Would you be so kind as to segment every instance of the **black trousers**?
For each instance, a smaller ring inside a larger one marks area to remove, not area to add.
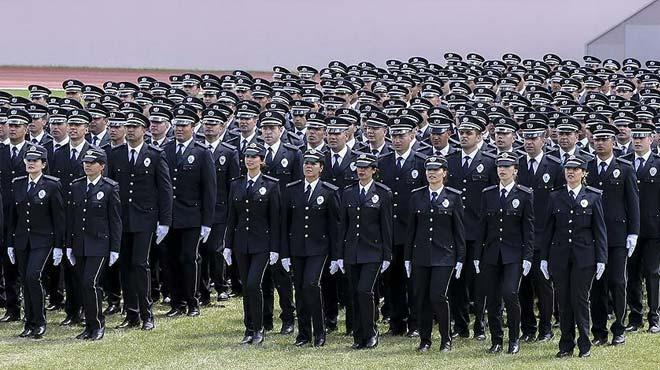
[[[647,300],[649,311],[647,317],[650,326],[659,325],[660,289],[660,239],[654,239],[640,238],[635,251],[628,261],[628,281],[627,292],[628,304],[630,308],[629,323],[641,327],[643,323],[643,296],[642,281],[645,280],[646,286]]]
[[[253,254],[244,254],[235,252],[236,262],[242,283],[243,296],[244,323],[247,335],[263,329],[264,303],[262,284],[266,268],[269,262],[269,252]]]
[[[82,289],[76,267],[71,265],[65,252],[61,264],[63,267],[65,291],[65,312],[67,316],[73,318],[80,318],[81,310],[83,308]]]
[[[64,302],[64,289],[62,269],[63,269],[62,264],[55,266],[50,263],[45,264],[44,277],[44,287],[48,296],[48,300],[51,305],[62,305]],[[62,259],[66,259],[65,255]]]
[[[412,271],[411,278],[414,288],[414,295],[416,302],[416,307],[418,314],[418,323],[421,343],[432,344],[432,332],[434,316],[439,324],[439,329],[441,336],[441,343],[451,342],[450,329],[450,314],[448,296],[448,292],[449,284],[454,268],[450,266],[428,266],[412,265]]]
[[[86,328],[91,331],[105,327],[105,318],[103,314],[102,304],[103,300],[103,290],[100,284],[100,277],[103,269],[107,263],[107,257],[87,256],[77,256],[75,268],[76,268],[80,283],[82,295],[83,306],[86,322]]]
[[[199,293],[202,301],[209,301],[212,292],[212,288],[215,288],[216,292],[227,292],[228,286],[225,276],[225,262],[221,252],[224,245],[224,236],[226,228],[226,224],[213,224],[211,231],[206,243],[202,243],[200,247],[201,264],[200,273]]]
[[[171,307],[183,310],[186,308],[198,308],[199,304],[196,297],[197,289],[197,280],[199,265],[199,260],[198,249],[200,241],[200,227],[178,229],[172,227],[169,232],[169,237],[167,246],[169,271],[168,284],[171,291]]]
[[[2,264],[4,283],[4,292],[6,312],[7,314],[15,316],[20,316],[20,307],[21,303],[20,296],[20,286],[19,273],[17,265],[11,263],[7,255],[6,248],[3,248]]]
[[[608,299],[611,295],[612,301],[612,305],[615,318],[610,329],[614,335],[623,335],[625,330],[626,298],[626,285],[627,275],[626,271],[627,257],[627,249],[622,247],[608,248],[608,260],[605,271],[601,279],[595,281],[592,288],[591,301],[592,332],[595,338],[607,338],[608,334],[607,326],[608,314]]]
[[[530,272],[527,276],[522,277],[519,293],[521,310],[521,330],[523,334],[535,336],[537,332],[541,335],[551,334],[552,330],[552,318],[554,303],[554,290],[551,280],[546,280],[540,269],[540,257],[537,250],[534,255],[534,258]],[[538,322],[538,326],[534,308],[535,296],[538,300],[538,309],[539,313]]]
[[[33,328],[46,325],[45,298],[45,294],[42,282],[42,275],[50,254],[51,248],[42,248],[30,249],[29,244],[27,250],[15,250],[16,261],[22,282],[24,302],[25,327]]]
[[[120,263],[116,263],[111,266],[107,266],[103,270],[101,278],[101,285],[105,293],[108,305],[119,305],[121,302],[122,288],[121,284],[120,267]]]
[[[591,349],[591,342],[589,336],[589,301],[592,282],[594,278],[595,266],[591,266],[579,269],[574,261],[570,260],[568,264],[559,269],[550,271],[554,281],[559,303],[559,307],[561,318],[560,324],[561,336],[558,348],[562,351],[572,351],[576,345],[575,338],[575,330],[577,325],[578,339],[577,344],[580,351],[585,352]]]
[[[163,298],[171,296],[168,285],[169,272],[167,247],[169,238],[169,233],[160,244],[155,244],[155,238],[152,238],[152,242],[149,261],[151,276],[151,292],[152,301],[158,301],[162,295]]]
[[[507,312],[507,325],[509,332],[509,342],[514,342],[518,340],[520,335],[520,320],[521,312],[518,293],[522,272],[522,261],[519,263],[503,264],[500,256],[500,261],[496,264],[491,264],[485,263],[479,267],[482,267],[481,276],[483,285],[487,292],[488,320],[492,344],[502,344],[504,335],[502,327],[503,314],[502,309],[502,299]]]
[[[296,309],[298,316],[298,333],[297,340],[312,340],[312,333],[315,338],[325,337],[325,321],[323,309],[323,303],[321,291],[321,279],[322,271],[328,256],[324,255],[319,256],[297,257],[290,258],[292,262]]]
[[[291,278],[291,274],[285,271],[279,262],[273,265],[269,265],[266,270],[263,281],[264,307],[264,322],[265,326],[269,327],[273,325],[274,295],[274,289],[278,291],[279,304],[281,311],[280,318],[283,323],[293,324],[295,317],[295,311],[293,287],[293,283]]]
[[[365,263],[363,264],[357,264],[345,265],[350,285],[353,298],[353,335],[355,343],[364,343],[370,338],[376,335],[377,331],[376,324],[376,308],[374,298],[374,287],[381,268],[381,263]]]
[[[149,261],[150,250],[153,232],[137,232],[135,233],[123,233],[122,238],[119,261],[121,284],[123,288],[125,310],[127,319],[135,321],[139,319],[143,320],[153,319],[152,308],[152,301],[150,292],[151,276]]]
[[[469,324],[470,320],[469,316],[470,302],[474,303],[475,318],[473,330],[477,334],[481,334],[485,332],[485,322],[484,318],[486,295],[482,286],[481,280],[477,274],[473,264],[474,258],[474,241],[466,241],[466,257],[462,273],[460,279],[452,278],[450,282],[450,301],[451,313],[454,324],[454,331],[459,333],[464,332],[469,332]]]
[[[383,275],[384,281],[385,303],[388,304],[390,311],[390,329],[396,334],[402,334],[408,330],[417,330],[415,301],[413,297],[412,280],[408,279],[406,275],[403,252],[405,246],[401,245],[395,245],[393,249],[393,257],[390,265]]]

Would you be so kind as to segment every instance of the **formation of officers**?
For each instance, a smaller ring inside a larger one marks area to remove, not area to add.
[[[84,325],[77,339],[103,339],[106,315],[125,314],[119,328],[154,329],[153,301],[171,305],[165,317],[200,316],[200,307],[210,305],[214,290],[219,302],[243,296],[244,344],[260,344],[273,328],[276,290],[283,335],[295,333],[295,346],[324,346],[327,333],[338,330],[339,311],[345,309],[345,335],[353,337],[353,350],[378,346],[381,322],[389,323],[388,335],[419,338],[419,352],[431,350],[434,324],[438,324],[440,351],[451,351],[454,338],[492,339],[488,352],[518,354],[522,342],[550,341],[560,327],[559,357],[590,355],[592,345],[624,345],[627,332],[659,333],[660,193],[660,152],[656,127],[660,127],[660,62],[586,58],[580,63],[550,53],[535,61],[509,53],[490,61],[477,54],[446,53],[442,66],[417,56],[406,61],[388,60],[384,69],[366,61],[351,66],[334,60],[324,69],[274,67],[272,79],[254,78],[244,70],[225,75],[174,74],[166,83],[144,75],[135,82],[107,82],[97,87],[72,79],[62,83],[66,98],[55,98],[45,86],[29,85],[30,100],[0,92],[0,183],[3,206],[2,303],[7,309],[0,322],[25,321],[22,337],[42,338],[46,331],[46,311],[64,309],[67,318],[60,325]]]

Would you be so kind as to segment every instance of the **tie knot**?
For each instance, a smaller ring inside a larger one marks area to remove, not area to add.
[[[535,163],[536,162],[535,158],[531,158],[529,162],[531,164]]]
[[[136,152],[136,150],[135,149],[131,149],[131,154],[133,154],[133,156]]]
[[[506,196],[507,191],[504,187],[502,190],[501,188],[501,194],[502,196]]]
[[[34,181],[30,181],[29,185],[32,187],[37,185],[36,184]]]
[[[248,180],[248,186],[252,186],[254,183],[254,181],[252,180]]]
[[[433,192],[432,193],[431,192],[432,198],[436,198],[438,195],[438,193],[437,192]]]
[[[310,192],[311,190],[311,184],[308,184],[306,187],[306,192]]]
[[[334,153],[334,157],[336,160],[340,158],[340,156],[337,152],[335,155]]]
[[[603,162],[600,163],[600,166],[601,168],[605,168],[607,165],[607,163],[603,161]]]

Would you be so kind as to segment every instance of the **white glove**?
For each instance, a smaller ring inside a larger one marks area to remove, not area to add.
[[[343,259],[338,259],[337,261],[337,265],[339,269],[342,273],[345,273],[344,264],[344,263]]]
[[[388,261],[383,261],[382,264],[381,269],[381,273],[385,272],[388,268],[390,266],[390,262]]]
[[[407,277],[410,278],[411,276],[411,261],[404,261],[404,264]]]
[[[631,257],[634,252],[637,243],[638,235],[632,234],[627,236],[626,243],[626,247],[628,250],[628,257]]]
[[[475,271],[478,275],[480,272],[480,267],[479,269],[480,261],[478,260],[474,260],[473,262],[475,269]]]
[[[280,260],[282,261],[281,262],[282,266],[286,272],[289,272],[290,270],[290,258],[284,258]]]
[[[207,226],[203,226],[202,224],[200,231],[200,238],[202,242],[202,243],[206,243],[207,240],[210,234],[211,228]]]
[[[548,269],[548,264],[547,260],[542,260],[540,263],[540,269],[545,279],[548,280],[550,279],[550,275]]]
[[[119,253],[117,252],[110,252],[109,261],[109,266],[111,266],[115,263],[116,263],[119,257]]]
[[[54,248],[53,251],[53,265],[55,266],[59,266],[61,262],[63,256],[63,252],[61,248]]]
[[[460,278],[463,266],[463,263],[459,262],[457,262],[455,268],[456,272],[455,274],[455,278],[458,279]]]
[[[7,254],[12,265],[15,264],[15,255],[14,248],[12,247],[8,247],[7,250]]]
[[[279,258],[279,254],[276,252],[270,252],[269,260],[269,264],[272,265],[273,265],[276,263]]]
[[[600,280],[605,270],[605,263],[597,263],[596,270],[596,280]]]
[[[329,269],[331,275],[334,275],[339,269],[339,267],[337,261],[331,261]]]
[[[71,248],[67,248],[66,250],[66,254],[67,258],[73,267],[75,265],[76,261],[75,257]]]
[[[232,250],[228,248],[224,248],[224,249],[222,253],[225,260],[228,266],[231,266],[232,264]]]
[[[169,232],[169,226],[165,225],[157,225],[156,234],[156,244],[160,244]]]
[[[524,260],[523,261],[522,265],[523,269],[522,274],[523,276],[527,276],[529,273],[531,269],[532,265],[530,261]]]

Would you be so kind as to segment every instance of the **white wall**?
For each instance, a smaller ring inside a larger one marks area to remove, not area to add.
[[[40,65],[209,69],[230,69],[265,70],[276,64],[294,66],[304,63],[320,66],[335,58],[350,63],[369,60],[381,65],[386,59],[421,55],[440,62],[445,51],[464,53],[475,51],[487,57],[499,57],[506,52],[518,52],[521,56],[538,58],[547,52],[555,52],[566,58],[581,59],[586,42],[647,4],[649,0],[382,0],[244,0],[232,1],[210,0],[79,0],[57,1],[29,0],[4,1],[1,6],[0,65]]]

